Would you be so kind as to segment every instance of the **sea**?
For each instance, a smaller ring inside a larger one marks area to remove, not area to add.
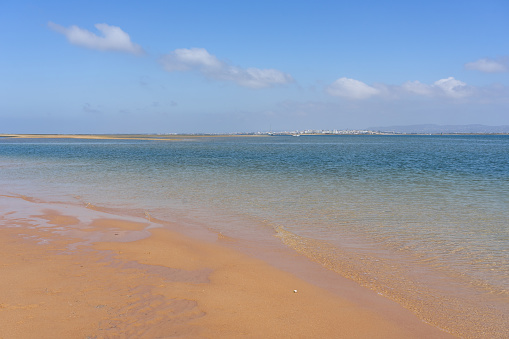
[[[332,271],[401,304],[415,313],[424,321],[466,338],[509,338],[509,135],[303,135],[299,137],[284,136],[180,136],[174,140],[23,138],[0,138],[0,195],[25,196],[44,200],[98,206],[117,211],[142,211],[148,217],[171,222],[181,221],[181,227],[203,227],[226,236],[262,243],[270,238]]]

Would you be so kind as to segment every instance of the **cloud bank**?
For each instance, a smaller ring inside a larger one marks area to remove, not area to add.
[[[425,84],[418,81],[409,81],[400,86],[390,86],[379,84],[372,86],[366,84],[358,80],[343,77],[338,79],[326,88],[326,92],[333,96],[341,97],[352,100],[361,100],[373,97],[395,98],[399,98],[410,94],[414,95],[432,97],[442,97],[459,99],[468,97],[474,94],[474,89],[463,82],[452,77],[438,80],[430,85]]]
[[[231,65],[218,59],[203,48],[195,48],[187,49],[177,49],[161,58],[160,61],[164,69],[169,72],[178,71],[197,71],[207,78],[217,80],[230,81],[244,87],[255,88],[263,88],[275,85],[293,82],[293,76],[274,69],[243,68]]]
[[[501,73],[509,71],[509,58],[507,57],[505,58],[501,58],[497,60],[486,58],[481,59],[474,62],[466,63],[465,68],[469,70],[475,70],[480,71],[486,73]]]
[[[132,42],[128,34],[118,27],[105,24],[96,24],[95,27],[103,36],[98,35],[87,30],[74,25],[67,28],[49,21],[48,26],[55,31],[64,35],[71,44],[91,49],[105,51],[114,51],[130,53],[139,55],[144,53],[144,50],[138,45]]]

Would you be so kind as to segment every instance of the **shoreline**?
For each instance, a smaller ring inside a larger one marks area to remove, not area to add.
[[[72,139],[95,140],[141,140],[164,141],[172,141],[187,140],[190,138],[205,138],[228,137],[268,137],[268,135],[242,134],[0,134],[0,138],[25,139]]]
[[[357,135],[366,136],[508,136],[509,133],[465,133],[461,132],[455,133],[396,133],[384,132],[364,134],[354,133],[350,134],[346,133],[342,134],[324,133],[301,133],[286,132],[282,133],[259,133],[217,134],[126,134],[0,134],[0,138],[27,139],[72,139],[95,140],[134,140],[173,141],[186,140],[190,138],[216,138],[221,137],[225,138],[230,137],[277,137],[300,136],[353,136]]]
[[[226,238],[220,234],[208,234],[198,238],[178,232],[179,225],[170,225],[160,221],[112,214],[83,206],[70,206],[11,196],[2,196],[1,232],[2,254],[5,259],[2,267],[0,313],[9,325],[2,327],[0,338],[28,338],[36,327],[40,337],[105,337],[119,335],[148,338],[174,335],[178,337],[277,337],[438,338],[449,338],[453,336],[425,323],[400,305],[331,272],[290,251],[281,254],[279,264],[274,265],[239,250],[244,245],[236,239]],[[317,279],[317,273],[322,280],[322,287],[312,283],[306,277]]]

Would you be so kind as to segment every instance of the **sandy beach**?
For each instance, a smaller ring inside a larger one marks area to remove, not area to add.
[[[251,138],[256,137],[267,137],[267,135],[256,135],[248,134],[244,135],[224,134],[162,134],[90,134],[0,134],[0,138],[32,139],[71,139],[94,140],[134,140],[157,141],[176,141],[187,140],[191,138],[240,137],[247,137]]]
[[[1,276],[0,281],[0,338],[162,338],[173,337],[206,338],[427,338],[447,338],[451,335],[424,323],[402,307],[346,280],[340,286],[334,281],[334,291],[314,285],[302,277],[324,273],[325,280],[328,273],[297,255],[289,259],[305,273],[298,275],[281,269],[234,249],[235,240],[209,234],[198,239],[176,232],[178,226],[155,222],[146,218],[115,216],[92,207],[48,203],[25,197],[1,196],[2,206],[0,221]]]

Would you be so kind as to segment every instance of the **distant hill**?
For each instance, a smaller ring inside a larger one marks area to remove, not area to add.
[[[447,125],[425,124],[419,125],[394,126],[378,127],[371,127],[367,130],[384,132],[407,133],[425,134],[454,133],[509,133],[509,125],[499,126],[489,126],[477,124],[463,125]]]

